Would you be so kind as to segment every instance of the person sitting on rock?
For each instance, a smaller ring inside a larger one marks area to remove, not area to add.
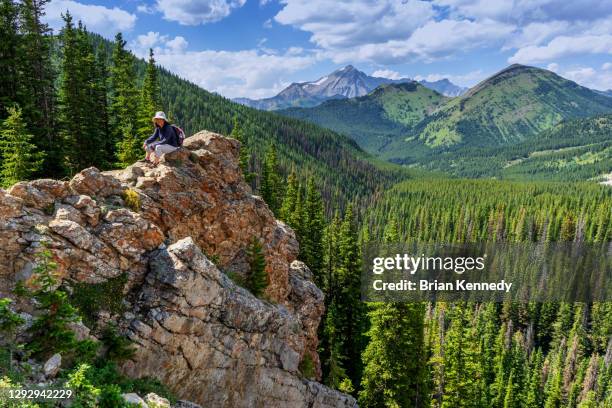
[[[152,164],[157,165],[162,155],[174,151],[180,146],[178,130],[169,123],[164,112],[158,111],[153,118],[155,126],[155,132],[144,142],[143,147],[146,152],[145,161],[151,161],[151,155],[155,155]]]

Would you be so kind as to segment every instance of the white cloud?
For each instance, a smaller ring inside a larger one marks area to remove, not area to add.
[[[319,47],[322,56],[329,58],[338,63],[361,61],[371,61],[380,64],[403,63],[415,58],[430,60],[441,58],[472,48],[499,43],[514,31],[515,26],[486,18],[478,20],[464,18],[456,19],[437,19],[435,10],[431,2],[415,0],[387,0],[374,2],[366,0],[338,1],[332,7],[324,0],[283,0],[283,9],[273,18],[279,23],[294,26],[312,34],[311,41]]]
[[[577,21],[589,21],[599,19],[603,16],[610,14],[610,6],[606,1],[596,0],[575,0],[571,1],[561,0],[445,0],[434,0],[435,5],[448,7],[452,15],[477,18],[491,18],[501,21],[520,23],[526,25],[535,21],[552,21],[556,20]]]
[[[242,7],[247,0],[157,0],[156,6],[157,10],[161,12],[166,20],[178,22],[183,25],[199,25],[218,21],[228,16],[234,9]]]
[[[244,97],[259,98],[273,96],[289,84],[288,75],[311,66],[316,62],[316,55],[298,48],[290,48],[285,53],[281,53],[276,50],[268,50],[264,48],[239,51],[217,51],[213,50],[193,51],[187,51],[188,42],[181,36],[170,38],[157,32],[151,32],[140,36],[129,45],[132,50],[138,57],[147,57],[149,48],[153,48],[157,63],[182,77],[191,81],[208,90],[216,92],[227,97]]]
[[[384,0],[375,2],[366,0],[341,0],[331,3],[326,0],[282,0],[283,8],[274,18],[278,23],[295,26],[305,31],[312,33],[311,41],[324,49],[342,48],[384,42],[395,39],[405,39],[417,28],[435,15],[431,3],[415,0]]]
[[[400,79],[404,76],[395,71],[386,69],[381,69],[383,70],[377,70],[372,73],[371,76],[396,80],[396,79]]]
[[[265,53],[258,50],[230,51],[220,51],[206,50],[179,53],[167,52],[156,55],[157,61],[168,69],[208,90],[217,92],[227,97],[244,97],[259,98],[273,96],[289,84],[287,75],[311,66],[317,60],[311,55],[295,56],[286,54],[274,55]]]
[[[114,36],[118,32],[131,30],[134,26],[137,18],[135,15],[117,7],[109,8],[97,5],[87,5],[71,0],[52,0],[47,6],[45,10],[46,14],[43,18],[46,23],[55,30],[59,31],[64,25],[61,15],[64,14],[69,10],[75,21],[81,20],[86,26],[89,31],[95,32],[109,38]]]
[[[552,71],[563,77],[573,81],[581,85],[592,89],[603,90],[612,89],[612,63],[605,63],[602,65],[600,70],[587,66],[576,66],[568,68],[564,68],[556,63],[549,63],[546,68]]]
[[[166,41],[166,46],[170,52],[175,53],[181,53],[187,48],[188,44],[187,40],[184,37],[180,36],[176,36],[174,39]]]
[[[137,10],[139,13],[148,14],[153,14],[155,13],[155,9],[147,4],[141,4],[137,6]]]
[[[590,35],[570,37],[568,36],[558,36],[545,45],[539,46],[532,45],[521,48],[511,57],[507,61],[511,63],[534,63],[543,62],[568,56],[582,54],[612,54],[612,35],[607,34],[605,35]]]

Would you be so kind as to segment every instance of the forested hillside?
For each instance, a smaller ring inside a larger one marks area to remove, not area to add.
[[[612,115],[602,115],[588,118],[568,120],[540,133],[536,139],[505,146],[493,147],[454,148],[426,156],[418,161],[424,168],[441,170],[447,173],[468,177],[491,177],[518,180],[539,180],[572,181],[597,179],[603,175],[612,172]]]
[[[382,85],[367,95],[357,98],[327,101],[316,107],[305,109],[298,108],[279,111],[281,115],[302,119],[350,136],[362,147],[367,151],[382,155],[389,149],[389,145],[395,142],[394,146],[400,145],[413,127],[442,104],[447,99],[438,93],[416,82]]]
[[[612,349],[612,309],[610,303],[490,303],[484,304],[459,302],[428,304],[390,303],[369,305],[370,328],[368,334],[370,342],[363,351],[364,365],[360,396],[361,407],[378,407],[394,401],[405,407],[606,407],[612,404],[612,365],[609,360]],[[562,241],[609,242],[612,238],[612,190],[597,185],[560,183],[517,183],[481,180],[419,180],[402,183],[387,192],[365,218],[363,229],[364,239],[376,242],[470,242],[500,240],[507,242]],[[413,361],[429,361],[426,367],[414,366]]]

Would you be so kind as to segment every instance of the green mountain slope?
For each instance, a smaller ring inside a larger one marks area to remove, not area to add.
[[[548,180],[565,181],[595,179],[612,171],[612,114],[564,121],[528,140],[509,145],[493,147],[457,147],[438,152],[432,152],[417,161],[420,166],[430,169],[434,169],[465,177],[491,177],[509,179]]]
[[[499,72],[468,91],[464,96],[451,100],[419,125],[416,130],[419,139],[431,147],[446,146],[460,143],[470,146],[487,146],[507,144],[527,139],[567,118],[585,117],[612,111],[612,100],[546,70],[515,64]]]
[[[293,108],[279,111],[280,114],[309,121],[341,133],[349,135],[362,147],[367,151],[379,153],[383,152],[388,145],[406,136],[414,126],[443,103],[447,98],[415,82],[406,83],[382,85],[367,95],[357,98],[327,101],[320,105],[312,108]]]

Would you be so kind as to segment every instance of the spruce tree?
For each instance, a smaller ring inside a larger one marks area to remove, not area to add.
[[[2,164],[0,171],[1,183],[4,188],[20,181],[28,179],[32,174],[39,170],[42,164],[43,154],[37,151],[36,147],[33,143],[33,136],[27,130],[22,117],[22,110],[18,107],[8,108],[9,116],[3,123],[2,129],[0,135],[0,151],[2,158]]]
[[[118,33],[115,38],[115,43],[113,51],[110,80],[111,84],[111,101],[110,105],[111,117],[112,138],[117,142],[117,156],[120,166],[126,166],[131,164],[143,155],[142,142],[137,134],[136,113],[134,108],[138,106],[138,96],[136,86],[136,77],[133,55],[125,49],[126,43],[123,39],[122,34]]]
[[[20,40],[18,29],[18,8],[13,0],[0,0],[0,71],[2,74],[0,76],[0,120],[5,119],[8,115],[8,108],[18,101],[17,96],[19,80],[19,60],[18,55]]]
[[[337,303],[337,318],[335,324],[346,360],[345,368],[347,375],[351,380],[356,389],[360,389],[360,383],[362,367],[361,355],[365,341],[364,327],[366,320],[366,311],[364,305],[361,301],[361,281],[362,265],[361,252],[358,243],[357,230],[354,219],[352,206],[349,205],[339,229],[338,236],[338,253],[339,261],[337,267],[334,271],[335,289],[335,299]]]
[[[277,215],[281,204],[280,199],[282,196],[282,183],[281,181],[276,148],[274,144],[271,144],[266,152],[262,168],[260,191],[262,197],[274,214]]]
[[[158,81],[158,75],[155,63],[153,49],[149,49],[149,58],[146,69],[144,78],[138,107],[137,124],[137,135],[139,142],[137,148],[136,156],[140,155],[142,151],[140,145],[153,133],[154,129],[152,118],[157,110],[160,108],[160,91]]]
[[[425,306],[421,303],[375,303],[369,315],[371,327],[368,333],[370,340],[363,354],[364,370],[362,381],[362,390],[359,394],[359,402],[361,407],[428,407],[430,403],[429,398],[429,381],[426,360],[426,351],[424,343],[424,320]]]
[[[57,149],[60,145],[54,124],[55,112],[55,93],[54,84],[56,76],[51,58],[52,40],[51,31],[47,24],[43,23],[44,9],[49,0],[22,0],[19,4],[19,30],[20,38],[17,63],[20,71],[17,102],[22,108],[24,121],[33,136],[33,141],[40,151],[45,151],[44,171],[46,175],[61,176],[63,171],[61,151]]]
[[[246,282],[247,283],[247,287],[255,296],[259,297],[263,295],[268,283],[268,279],[266,269],[266,262],[261,243],[257,238],[253,238],[251,243],[247,249],[247,253],[250,269]]]
[[[302,259],[310,268],[315,278],[315,283],[319,286],[322,282],[321,275],[323,264],[323,236],[325,224],[324,209],[322,198],[315,184],[314,178],[310,177],[307,184],[306,191],[306,196],[304,204],[304,219],[303,236],[300,251]]]
[[[241,169],[246,182],[250,184],[253,180],[255,175],[250,170],[250,153],[247,142],[245,133],[243,128],[238,120],[237,116],[234,116],[232,130],[229,136],[237,140],[241,143],[240,147],[239,156],[239,165]]]
[[[63,141],[63,151],[62,155],[65,159],[65,166],[71,175],[89,166],[95,166],[99,168],[107,167],[107,126],[104,122],[107,118],[105,102],[102,95],[106,93],[106,88],[102,81],[100,69],[93,50],[89,35],[81,23],[75,28],[72,22],[72,17],[68,12],[64,17],[65,25],[61,33],[61,49],[62,53],[60,81],[58,103],[58,120]]]
[[[290,220],[293,213],[295,209],[296,204],[298,200],[299,186],[295,169],[292,169],[287,179],[287,186],[284,198],[280,209],[279,218],[290,225]]]

